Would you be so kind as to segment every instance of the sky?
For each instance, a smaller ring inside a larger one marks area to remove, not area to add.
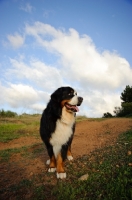
[[[26,113],[32,114],[35,113],[42,113],[48,102],[52,93],[59,87],[64,86],[70,86],[76,90],[79,96],[83,96],[84,100],[79,110],[78,115],[84,115],[88,117],[102,117],[105,112],[109,112],[113,114],[114,107],[121,106],[121,101],[120,96],[127,84],[132,86],[132,0],[0,0],[0,109],[15,111],[19,114]]]

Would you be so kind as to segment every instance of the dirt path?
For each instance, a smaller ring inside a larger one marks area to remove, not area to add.
[[[75,134],[74,139],[72,145],[72,151],[74,156],[80,156],[84,154],[88,154],[88,153],[96,148],[102,147],[103,146],[107,144],[111,144],[116,139],[119,134],[131,128],[132,128],[132,119],[122,118],[111,118],[113,119],[109,119],[101,121],[94,121],[88,120],[77,123],[76,126]],[[25,146],[29,146],[34,144],[38,144],[42,143],[42,142],[39,136],[38,138],[28,136],[26,137],[22,137],[18,139],[14,139],[14,140],[7,143],[4,143],[0,142],[0,150],[8,149],[13,148],[17,148]]]
[[[72,146],[72,150],[73,154],[74,157],[84,155],[82,154],[87,154],[94,150],[95,148],[99,148],[104,146],[105,145],[109,145],[113,143],[116,139],[119,134],[131,128],[132,128],[132,121],[131,119],[119,118],[121,119],[112,118],[114,119],[109,119],[101,121],[83,121],[79,123],[77,123],[75,135]]]
[[[15,148],[19,148],[25,146],[29,146],[35,144],[41,143],[41,139],[40,138],[36,138],[32,136],[26,136],[16,139],[13,140],[7,143],[4,143],[0,142],[0,150],[9,149]]]
[[[84,154],[88,154],[88,153],[96,148],[100,148],[106,144],[110,144],[111,143],[116,139],[119,134],[131,128],[132,128],[132,119],[122,118],[111,118],[113,119],[109,119],[101,121],[92,121],[88,120],[80,122],[76,124],[76,129],[74,139],[72,144],[72,148],[73,156],[75,157],[80,156]],[[39,136],[38,138],[28,136],[26,137],[22,137],[18,139],[14,139],[14,140],[7,143],[0,143],[0,150],[8,149],[13,148],[17,148],[25,146],[30,146],[30,145],[42,143],[42,142]]]
[[[22,137],[18,139],[14,139],[14,140],[7,143],[0,143],[0,150],[9,149],[15,148],[26,147],[26,154],[22,149],[22,152],[15,152],[11,154],[10,158],[1,162],[0,169],[0,190],[2,191],[2,195],[1,199],[7,199],[14,200],[18,199],[17,195],[24,196],[23,200],[24,199],[32,199],[32,193],[25,185],[24,188],[22,191],[19,189],[19,194],[17,192],[17,188],[22,187],[23,180],[30,181],[34,180],[37,188],[39,186],[49,184],[53,185],[57,183],[56,177],[54,173],[49,175],[47,172],[48,167],[44,164],[48,158],[47,152],[44,148],[43,144],[40,137],[36,138],[32,136],[25,136],[27,137]],[[77,123],[76,128],[75,134],[72,146],[72,151],[74,159],[73,163],[76,158],[85,154],[88,154],[95,149],[102,147],[106,145],[111,145],[116,139],[119,134],[126,131],[132,127],[132,119],[116,119],[108,119],[101,121],[92,121],[88,120]],[[15,188],[16,194],[13,189],[10,188]]]

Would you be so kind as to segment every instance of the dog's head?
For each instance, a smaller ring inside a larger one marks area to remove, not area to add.
[[[57,89],[51,96],[51,100],[59,104],[60,104],[60,105],[63,109],[64,105],[65,107],[67,110],[67,111],[72,112],[77,112],[79,111],[78,106],[80,106],[83,100],[83,98],[78,96],[77,97],[77,93],[73,88],[69,87],[61,87]]]

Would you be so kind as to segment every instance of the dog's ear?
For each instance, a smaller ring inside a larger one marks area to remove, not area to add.
[[[63,87],[59,88],[51,95],[51,100],[52,100],[59,103],[61,101],[62,95],[62,88]]]

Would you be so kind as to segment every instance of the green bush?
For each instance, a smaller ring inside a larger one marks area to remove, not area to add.
[[[13,117],[17,116],[17,113],[13,112],[9,110],[5,111],[2,109],[0,111],[0,117]]]
[[[123,102],[122,105],[122,109],[124,116],[128,115],[132,115],[132,102],[126,103]]]
[[[109,118],[113,117],[111,113],[107,112],[108,113],[104,113],[103,118]]]

